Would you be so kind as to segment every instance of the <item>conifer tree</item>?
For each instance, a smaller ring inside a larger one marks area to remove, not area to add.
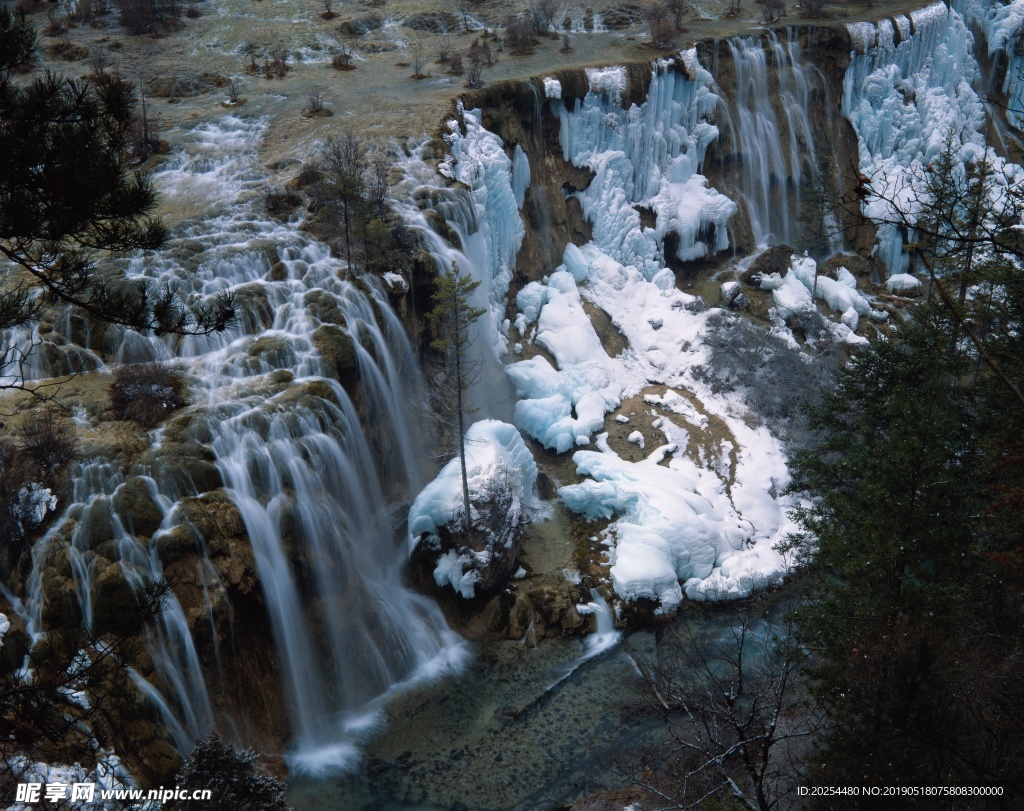
[[[207,301],[185,301],[174,287],[143,282],[116,282],[99,277],[94,262],[97,253],[159,248],[167,233],[162,223],[153,216],[157,195],[148,177],[130,170],[127,148],[135,113],[135,92],[132,84],[106,76],[94,86],[48,73],[27,84],[15,83],[12,75],[31,66],[35,58],[35,31],[19,10],[12,13],[6,5],[0,8],[0,177],[0,257],[21,269],[23,280],[11,272],[0,292],[0,330],[32,323],[46,306],[56,303],[72,305],[97,320],[139,330],[181,334],[208,334],[224,330],[235,316],[235,301],[229,293]],[[10,357],[0,359],[0,367],[18,359]]]
[[[451,269],[438,276],[432,309],[426,314],[436,336],[430,346],[441,354],[441,369],[435,377],[438,392],[437,403],[440,409],[451,416],[458,439],[458,453],[460,457],[464,513],[463,530],[468,531],[470,527],[471,513],[465,450],[465,419],[471,411],[466,405],[465,394],[477,375],[480,366],[468,356],[471,344],[469,332],[472,325],[485,311],[469,304],[469,299],[481,283],[462,275],[458,264],[453,261]]]

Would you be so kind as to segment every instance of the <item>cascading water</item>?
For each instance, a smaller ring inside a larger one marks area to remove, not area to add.
[[[745,203],[756,244],[794,244],[797,237],[801,186],[816,173],[815,140],[810,115],[816,91],[824,88],[824,80],[813,65],[803,60],[795,29],[787,28],[783,43],[772,30],[759,37],[737,37],[727,40],[735,75],[732,86],[717,86],[716,91],[723,100],[721,129],[730,146],[721,148],[723,154],[735,156],[739,166],[737,189]]]
[[[155,179],[170,212],[214,209],[209,217],[178,223],[163,252],[132,260],[127,273],[177,285],[187,295],[206,296],[229,288],[237,292],[246,312],[232,332],[213,338],[160,339],[126,335],[116,354],[127,359],[178,358],[192,377],[192,408],[183,418],[181,430],[210,449],[226,491],[241,516],[251,546],[280,662],[293,743],[290,761],[298,771],[319,771],[351,765],[368,710],[395,685],[457,667],[463,648],[434,603],[408,590],[402,581],[406,550],[401,502],[419,489],[423,453],[414,424],[427,405],[415,356],[378,282],[370,277],[360,282],[343,281],[343,264],[292,225],[268,221],[253,212],[265,175],[254,160],[265,122],[227,118],[194,129],[185,147]],[[33,632],[43,630],[41,581],[54,544],[67,544],[82,616],[88,623],[94,613],[94,568],[101,551],[119,564],[130,584],[162,577],[161,543],[187,522],[183,499],[201,495],[188,476],[163,475],[161,466],[138,470],[163,518],[148,543],[132,534],[113,505],[126,477],[101,458],[76,470],[74,498],[64,518],[36,547],[26,610]],[[215,724],[206,682],[217,668],[220,654],[197,655],[183,608],[173,594],[150,643],[157,683],[136,682],[159,709],[179,748],[185,750]],[[224,591],[197,532],[198,572],[204,595]],[[358,408],[336,376],[345,357],[361,397]],[[162,436],[157,431],[148,458],[159,460]],[[373,433],[364,430],[358,409],[372,416]],[[281,260],[272,275],[268,249]]]

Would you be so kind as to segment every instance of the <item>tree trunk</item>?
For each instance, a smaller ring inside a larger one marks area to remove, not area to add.
[[[455,326],[456,324],[455,347],[457,410],[458,434],[464,508],[464,531],[469,532],[471,523],[471,505],[469,493],[467,468],[466,464],[464,418],[463,395],[464,384],[461,366],[463,347],[463,338],[460,328],[459,295],[455,295],[453,303]]]

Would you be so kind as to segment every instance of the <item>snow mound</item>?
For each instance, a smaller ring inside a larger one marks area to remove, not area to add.
[[[533,504],[533,491],[537,476],[537,467],[521,436],[514,426],[495,420],[483,420],[471,426],[466,434],[466,464],[471,504],[484,499],[492,492],[494,482],[498,480],[507,481],[517,504],[529,506]],[[451,523],[463,514],[463,505],[460,461],[457,457],[447,463],[435,479],[419,493],[409,511],[408,522],[410,537],[410,550],[420,543],[423,536],[436,534],[440,527]]]
[[[551,77],[545,77],[543,81],[546,99],[562,99],[562,89],[560,81]]]
[[[682,599],[680,580],[709,578],[719,558],[742,549],[754,530],[750,524],[739,517],[722,494],[720,481],[684,459],[673,459],[668,468],[658,464],[674,446],[663,446],[642,462],[630,463],[611,453],[580,451],[572,456],[579,474],[591,477],[589,481],[559,488],[559,496],[570,509],[590,519],[619,517],[608,529],[614,543],[611,577],[616,593],[628,602],[645,597],[660,602],[659,612],[674,612]]]
[[[915,277],[909,274],[895,274],[886,279],[886,286],[890,293],[899,293],[918,290],[921,286],[921,281]]]

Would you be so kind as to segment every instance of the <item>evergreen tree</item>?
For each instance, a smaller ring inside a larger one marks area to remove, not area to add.
[[[478,373],[478,364],[469,358],[470,339],[469,332],[471,326],[485,311],[470,305],[468,300],[481,283],[462,275],[458,264],[453,261],[451,270],[438,276],[432,309],[426,314],[436,336],[430,346],[441,354],[441,368],[435,379],[439,395],[436,399],[440,410],[452,417],[458,438],[458,454],[460,458],[464,509],[463,530],[468,531],[470,527],[471,511],[465,453],[465,418],[470,412],[465,402],[465,394]]]
[[[166,229],[153,215],[157,194],[148,178],[130,170],[126,150],[136,108],[132,84],[106,76],[94,86],[48,73],[25,85],[14,82],[13,73],[31,65],[35,54],[35,33],[22,14],[0,6],[0,155],[0,255],[20,269],[21,275],[10,273],[0,294],[0,330],[32,323],[46,306],[56,303],[71,304],[95,319],[134,329],[183,334],[207,334],[224,330],[235,316],[235,302],[229,293],[208,301],[185,301],[173,287],[101,279],[93,263],[100,251],[121,252],[159,247],[165,239]]]
[[[194,791],[210,790],[210,800],[185,800],[172,802],[169,807],[180,811],[291,811],[285,801],[286,785],[281,781],[258,772],[255,767],[256,753],[250,750],[237,751],[215,734],[206,740],[197,742],[194,749],[185,759],[177,778],[177,787]]]
[[[797,513],[805,532],[793,540],[796,551],[814,559],[806,580],[808,601],[796,612],[805,644],[812,651],[817,697],[830,716],[826,747],[817,757],[821,784],[848,784],[870,780],[872,784],[1002,785],[1008,793],[1021,792],[1020,746],[1011,743],[1024,719],[1018,702],[1020,597],[1007,595],[1002,568],[987,550],[1002,546],[984,512],[992,466],[984,400],[990,377],[966,344],[948,342],[957,320],[943,304],[923,305],[893,339],[881,341],[851,362],[836,390],[811,417],[821,428],[819,445],[792,458],[793,490],[813,493],[816,499]],[[1020,429],[1020,411],[1007,417]]]

